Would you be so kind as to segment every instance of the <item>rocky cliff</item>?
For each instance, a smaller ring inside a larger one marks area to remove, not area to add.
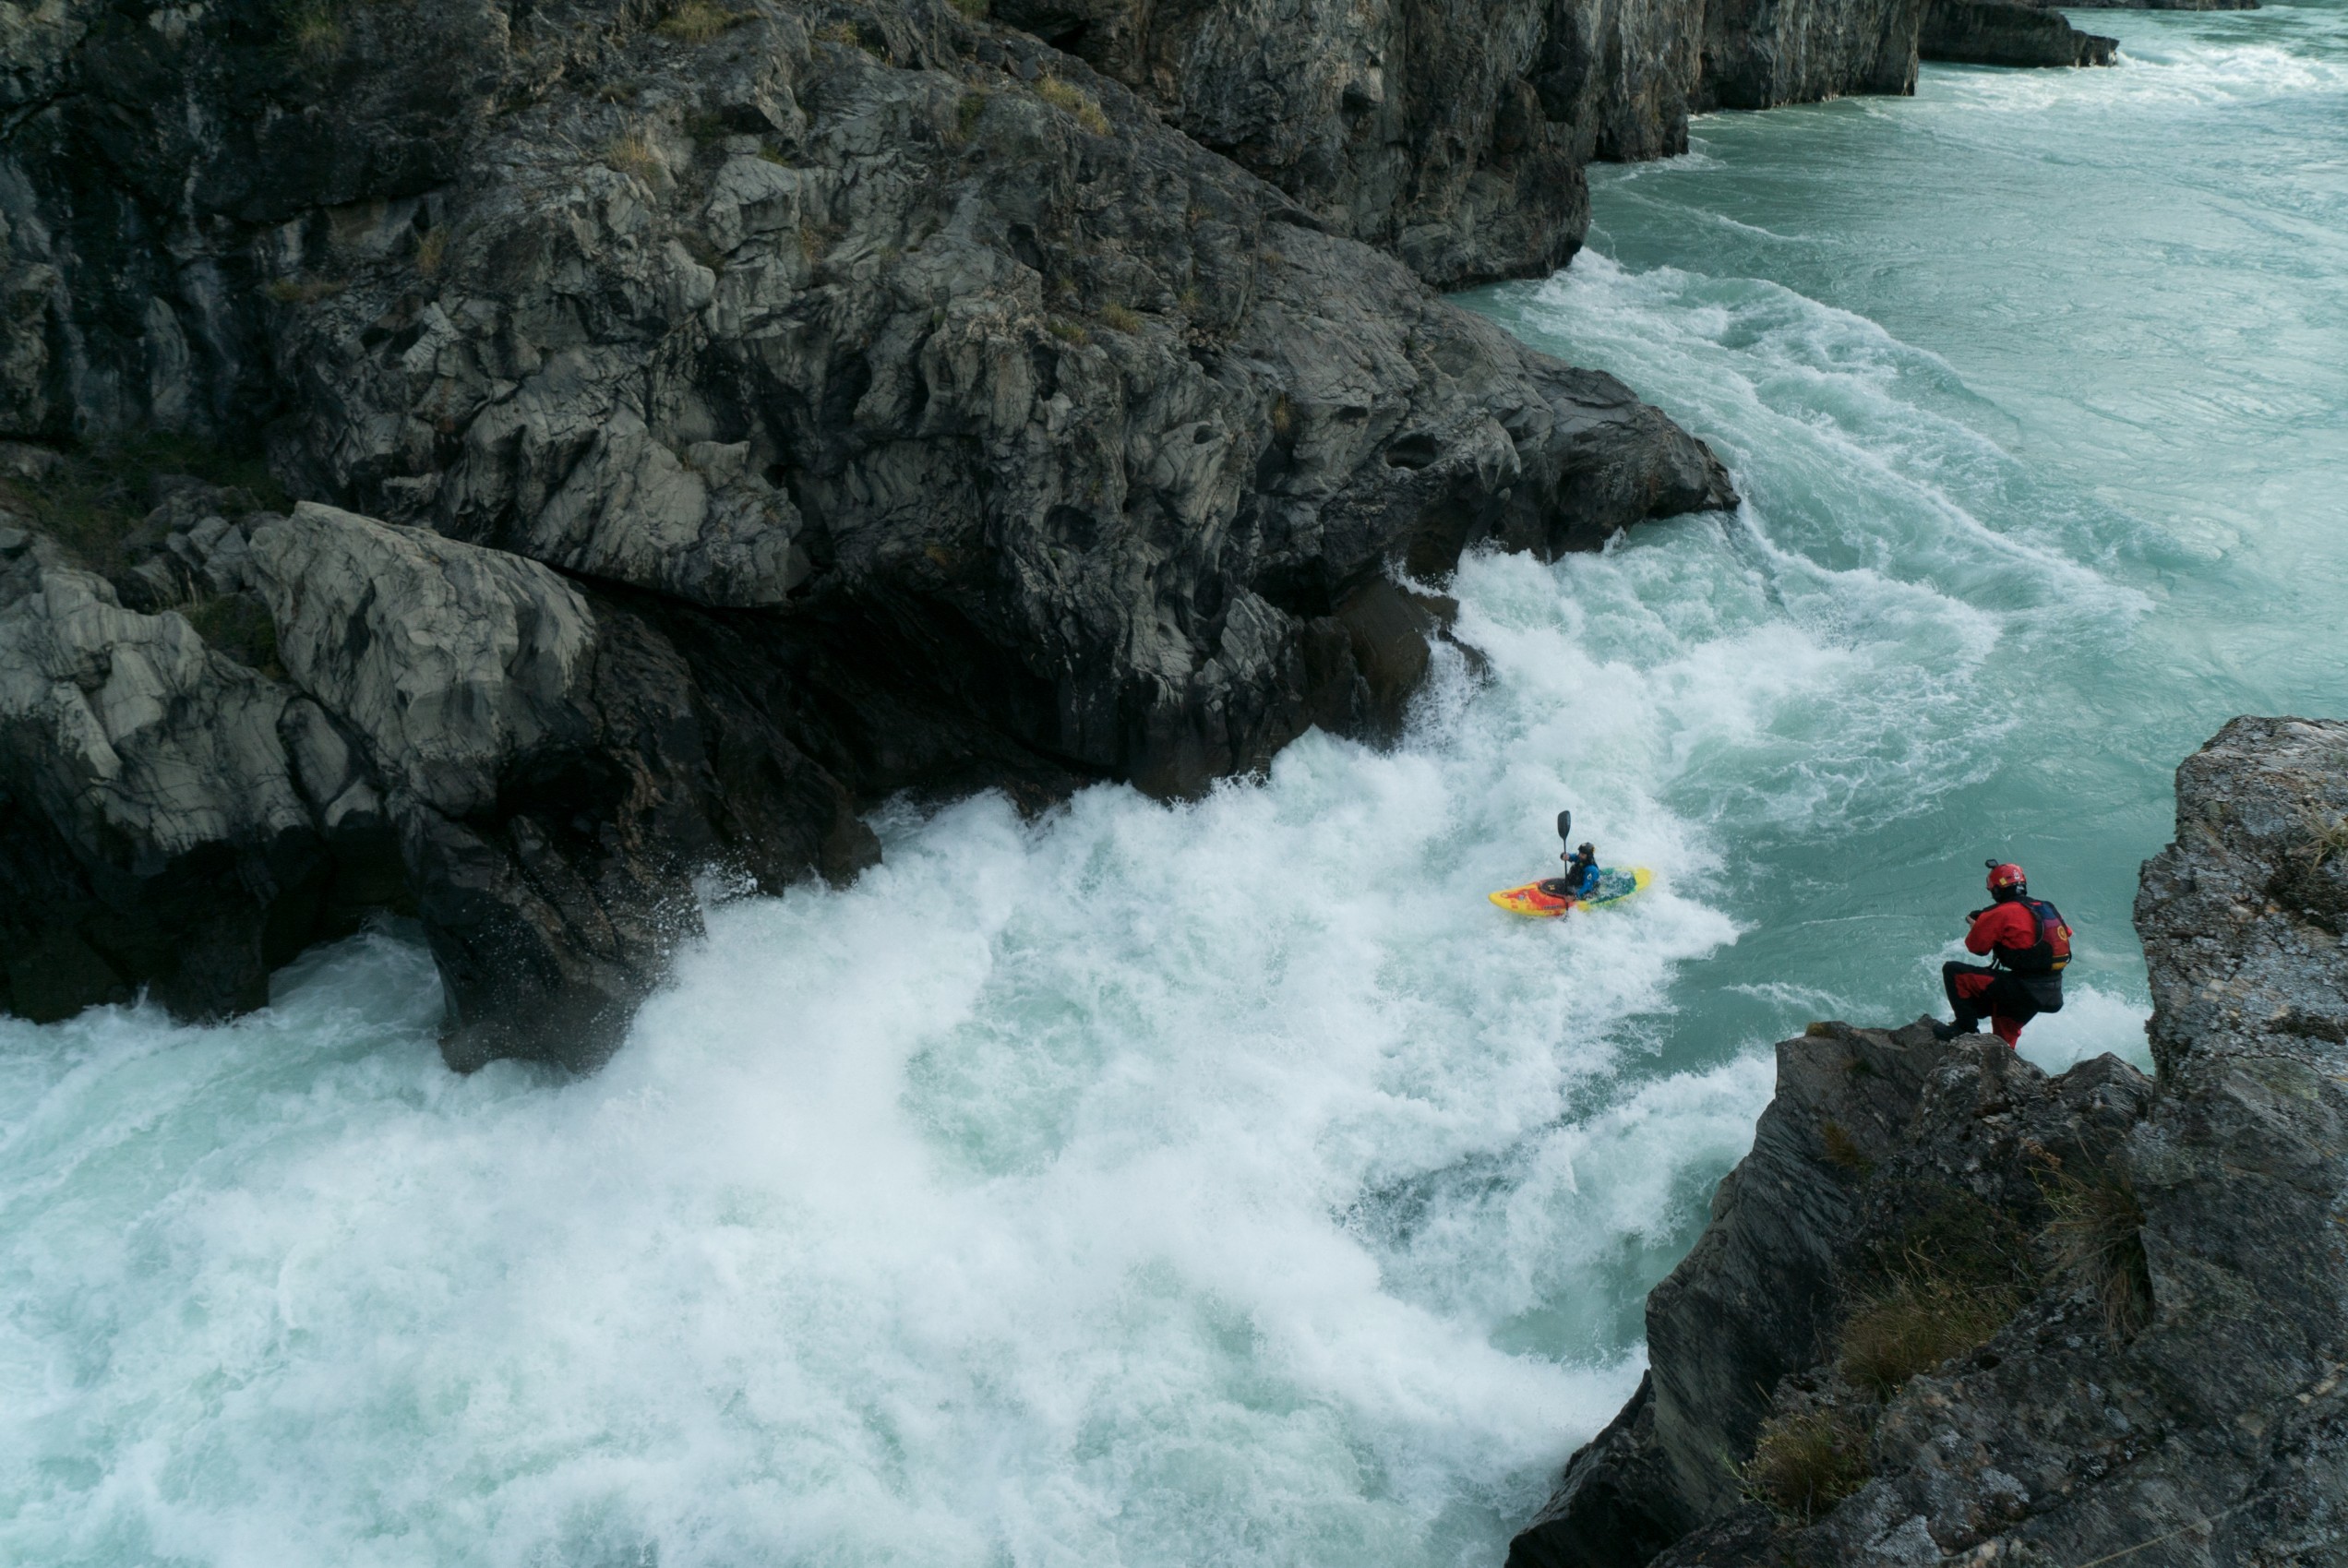
[[[759,887],[852,873],[876,852],[856,813],[894,792],[1004,787],[1035,803],[1102,777],[1175,796],[1261,763],[1305,727],[1390,732],[1424,664],[1441,607],[1393,587],[1391,569],[1438,577],[1472,544],[1549,552],[1591,546],[1629,522],[1731,502],[1718,462],[1617,381],[1548,360],[1440,298],[1392,256],[1341,236],[1073,57],[948,6],[506,10],[424,0],[406,7],[13,10],[1,195],[17,321],[0,405],[8,448],[5,804],[10,1006],[42,1018],[141,988],[194,1014],[254,1005],[273,964],[371,906],[418,915],[449,981],[454,1063],[513,1054],[598,1060],[699,911],[694,879],[713,870]],[[196,457],[265,437],[272,497],[161,469],[140,485],[105,472],[108,434],[162,428]]]
[[[1138,8],[1128,0],[1004,0],[997,24],[944,4],[722,6],[708,0],[507,7],[482,0],[230,0],[198,8],[60,0],[0,14],[0,253],[12,333],[0,366],[0,435],[79,440],[146,427],[247,436],[293,414],[311,424],[282,454],[312,478],[416,481],[420,443],[445,467],[467,441],[468,378],[425,407],[399,380],[432,380],[457,345],[488,383],[522,383],[557,343],[576,353],[584,404],[607,403],[628,344],[660,341],[700,309],[759,332],[759,288],[833,301],[793,341],[826,365],[846,341],[907,338],[882,301],[916,317],[1002,282],[982,250],[1036,275],[1031,310],[1073,328],[1134,316],[1218,337],[1253,303],[1263,254],[1292,254],[1278,233],[1311,229],[1387,245],[1438,286],[1554,269],[1581,241],[1585,159],[1661,155],[1685,144],[1687,108],[1910,89],[1921,0],[1820,0],[1748,8],[1671,0],[1494,0],[1462,10],[1417,1]],[[762,471],[641,476],[672,515],[702,492],[700,562],[672,560],[672,574],[749,569],[748,593],[779,592],[792,559],[740,557],[736,536],[778,503]],[[855,412],[871,389],[808,385],[806,365],[732,366],[735,402],[774,375],[819,417]],[[635,418],[662,424],[661,395],[713,375],[697,340],[668,351]],[[703,387],[688,419],[724,435],[745,415]],[[353,377],[351,364],[309,364],[317,352],[377,361],[346,410],[323,396]],[[384,315],[401,298],[440,305],[439,317]],[[497,505],[472,485],[452,505]]]
[[[1192,138],[1268,179],[1331,230],[1390,247],[1428,280],[1444,287],[1551,270],[1577,249],[1588,220],[1583,167],[1593,159],[1637,161],[1685,150],[1689,113],[1716,107],[1757,108],[1852,94],[1913,91],[1923,0],[1241,0],[1237,4],[1144,4],[1134,0],[998,0],[996,14],[1034,30],[1132,88]]]
[[[2111,66],[2118,41],[2076,29],[2058,11],[2007,0],[1927,0],[1918,43],[1924,59],[1959,63],[2021,66]]]
[[[1922,1024],[1889,1032],[1824,1023],[1779,1047],[1779,1088],[1748,1156],[1721,1185],[1707,1232],[1648,1302],[1650,1374],[1621,1418],[1569,1464],[1555,1499],[1511,1549],[1517,1565],[2017,1562],[2310,1563],[2348,1562],[2348,1260],[2337,1239],[2348,1196],[2348,724],[2240,718],[2178,771],[2177,842],[2144,866],[2136,913],[2152,985],[2152,1079],[2107,1056],[2051,1079],[1983,1035],[1938,1044]]]

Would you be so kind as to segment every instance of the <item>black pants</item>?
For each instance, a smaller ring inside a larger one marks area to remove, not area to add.
[[[1944,991],[1951,1006],[1956,1024],[1970,1031],[1984,1014],[2009,1023],[2018,1035],[2019,1026],[2039,1014],[2061,1011],[2060,976],[2023,977],[1991,966],[1948,962],[1943,965]]]

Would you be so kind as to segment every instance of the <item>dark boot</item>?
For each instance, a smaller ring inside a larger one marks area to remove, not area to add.
[[[1946,1042],[1960,1035],[1977,1032],[1977,1021],[1952,1023],[1935,1021],[1931,1026],[1935,1040]]]

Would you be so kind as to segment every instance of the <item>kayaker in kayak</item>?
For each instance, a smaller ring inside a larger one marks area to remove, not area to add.
[[[1564,863],[1564,872],[1560,877],[1544,880],[1540,885],[1543,891],[1558,897],[1579,899],[1586,897],[1596,889],[1600,878],[1594,844],[1586,841],[1569,854],[1561,852],[1561,858]]]

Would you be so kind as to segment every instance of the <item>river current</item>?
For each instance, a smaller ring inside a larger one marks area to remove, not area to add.
[[[1685,159],[1596,172],[1591,248],[1560,277],[1468,297],[1535,343],[1615,372],[1716,445],[1748,500],[1735,516],[1678,521],[1567,562],[1472,558],[1455,585],[1483,676],[1451,654],[1393,751],[1307,736],[1257,780],[1175,809],[1103,787],[1032,823],[994,799],[879,817],[888,861],[851,888],[724,904],[606,1071],[570,1083],[505,1064],[460,1080],[439,1066],[432,965],[395,928],[309,955],[280,979],[270,1009],[222,1028],[182,1028],[143,1007],[0,1031],[0,1561],[42,1564],[926,1565],[1495,1564],[1563,1462],[1636,1382],[1642,1294],[1683,1253],[1770,1090],[1769,1042],[1820,1016],[1894,1023],[1927,1011],[1988,856],[2019,858],[2080,933],[2066,1010],[2030,1026],[2023,1053],[2051,1068],[2104,1049],[2143,1060],[2144,971],[2127,920],[2138,863],[2168,837],[2170,769],[2237,711],[2341,713],[2348,680],[2348,9],[2334,0],[2241,13],[2080,13],[2124,45],[2107,72],[1925,68],[1918,95],[1698,120]],[[1549,868],[1561,806],[1611,861],[1656,868],[1656,890],[1621,909],[1551,924],[1510,919],[1481,895]]]

